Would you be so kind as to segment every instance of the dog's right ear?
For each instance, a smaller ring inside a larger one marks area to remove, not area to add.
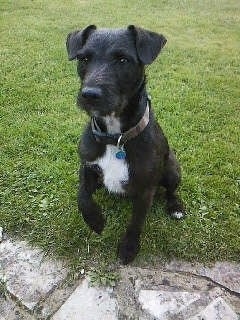
[[[94,25],[89,25],[89,26],[82,30],[75,31],[71,33],[69,33],[67,37],[66,44],[69,60],[73,60],[77,58],[78,53],[84,45],[86,43],[87,39],[91,33],[95,30],[96,30],[96,26]]]

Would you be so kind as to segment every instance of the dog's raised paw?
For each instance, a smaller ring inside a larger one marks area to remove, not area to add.
[[[121,240],[118,247],[118,255],[121,261],[124,265],[128,264],[133,261],[140,249],[140,246],[139,239],[134,238],[130,236],[124,236]]]
[[[83,217],[88,226],[94,231],[98,234],[101,234],[104,228],[105,224],[105,220],[103,215],[102,215],[100,207],[96,205],[92,205],[92,207],[87,209],[87,213],[81,212],[83,213]]]
[[[105,224],[105,220],[103,216],[101,215],[102,216],[97,216],[95,219],[94,223],[91,225],[91,229],[96,232],[96,233],[100,235],[102,232],[104,228]]]

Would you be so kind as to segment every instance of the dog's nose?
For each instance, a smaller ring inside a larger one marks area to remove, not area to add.
[[[102,97],[102,90],[100,88],[96,87],[84,87],[82,90],[82,96],[83,98],[98,99]]]

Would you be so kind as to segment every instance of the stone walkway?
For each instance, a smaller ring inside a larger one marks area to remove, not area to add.
[[[80,279],[69,285],[69,271],[61,261],[52,260],[44,255],[42,251],[29,247],[24,241],[13,241],[9,239],[3,239],[0,244],[0,320],[22,320],[44,319],[59,320],[131,320],[172,320],[240,320],[240,265],[232,263],[220,262],[211,267],[206,267],[200,264],[192,264],[175,261],[155,268],[119,267],[120,279],[115,288],[101,288],[91,287],[88,278],[82,275]]]

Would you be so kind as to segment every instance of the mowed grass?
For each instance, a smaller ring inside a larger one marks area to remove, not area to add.
[[[131,203],[126,199],[121,199],[102,191],[95,196],[103,208],[108,223],[101,237],[90,232],[77,211],[78,160],[77,147],[79,137],[87,121],[87,117],[77,109],[75,102],[79,86],[75,63],[68,62],[65,46],[66,35],[71,31],[94,23],[100,27],[122,27],[133,24],[162,33],[167,37],[168,43],[160,56],[153,65],[147,68],[148,88],[158,120],[181,162],[183,179],[180,192],[186,206],[188,217],[183,221],[173,221],[165,214],[163,204],[156,200],[146,222],[142,238],[142,249],[135,263],[146,262],[153,257],[159,259],[177,258],[193,261],[238,260],[240,255],[239,168],[239,91],[240,17],[239,13],[240,5],[238,0],[202,1],[109,1],[1,1],[1,24],[0,50],[1,54],[0,169],[0,225],[10,234],[29,241],[42,247],[48,252],[67,259],[76,266],[82,267],[85,263],[95,261],[110,264],[116,261],[115,253],[119,237],[124,231],[131,212]]]

